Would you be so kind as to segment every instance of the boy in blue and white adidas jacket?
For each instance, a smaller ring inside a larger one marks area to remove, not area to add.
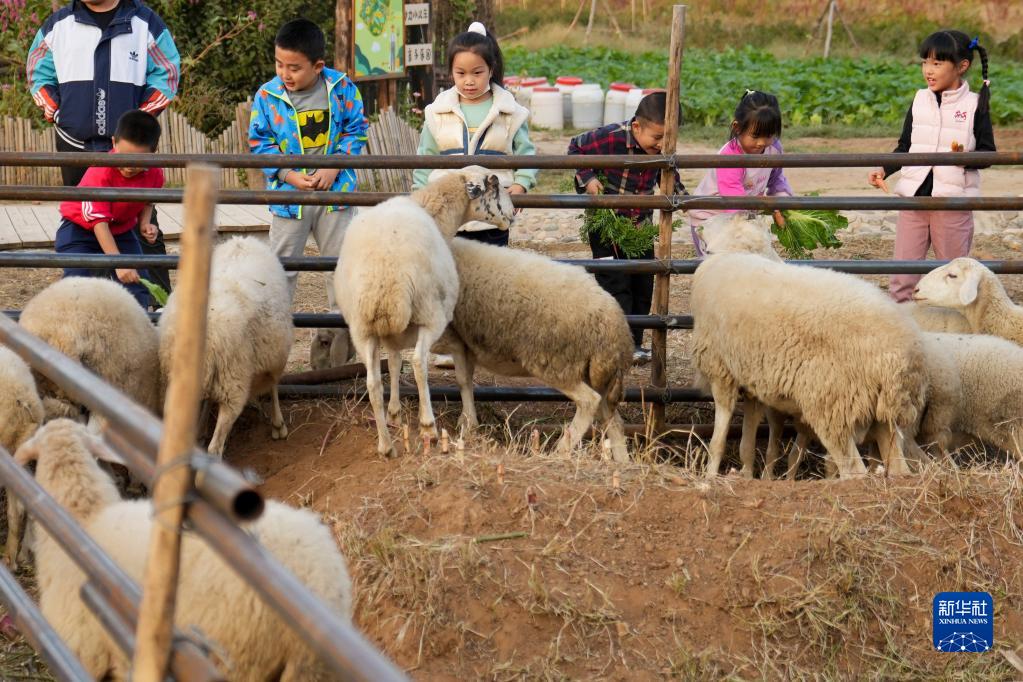
[[[50,16],[39,29],[27,56],[26,68],[31,95],[48,120],[54,122],[57,150],[63,152],[109,152],[113,147],[112,137],[118,120],[126,112],[137,109],[156,115],[168,106],[177,93],[180,77],[180,56],[170,33],[163,21],[154,11],[138,0],[74,0]],[[61,167],[64,186],[77,186],[86,172],[86,167]],[[156,242],[141,241],[145,254],[166,254],[163,236],[158,228]],[[170,281],[166,269],[149,269],[151,278],[170,292]],[[155,213],[151,223],[157,224]]]

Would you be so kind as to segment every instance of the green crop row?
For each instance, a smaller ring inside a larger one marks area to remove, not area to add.
[[[779,98],[786,124],[810,126],[828,124],[859,126],[901,123],[917,89],[924,87],[918,64],[881,59],[821,58],[779,58],[751,48],[721,51],[691,50],[685,53],[682,69],[681,90],[684,122],[706,126],[727,125],[742,94],[749,88],[771,92]],[[662,53],[635,54],[602,47],[574,48],[557,46],[532,52],[515,47],[505,50],[506,73],[554,77],[571,74],[605,86],[614,81],[632,82],[641,87],[664,87],[668,58]],[[991,107],[993,121],[1000,125],[1023,123],[1023,63],[999,64],[992,59],[990,78],[992,82]],[[972,85],[980,83],[980,63],[967,75]]]

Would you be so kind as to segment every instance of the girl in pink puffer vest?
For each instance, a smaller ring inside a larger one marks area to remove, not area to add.
[[[895,153],[967,151],[996,151],[989,109],[988,52],[962,31],[944,30],[932,34],[925,39],[919,51],[926,88],[918,90],[907,115]],[[969,255],[974,228],[972,211],[900,211],[896,228],[895,258],[901,260],[924,260],[932,244],[936,258],[944,260]],[[901,176],[893,191],[900,196],[933,196],[938,197],[979,196],[979,167],[947,166],[903,166]],[[890,281],[890,295],[898,302],[909,300],[920,275],[894,275]],[[983,85],[978,93],[971,92],[969,85],[963,78],[972,64],[975,50],[981,59]],[[899,170],[899,165],[871,171],[868,176],[869,183],[888,192],[885,177]]]

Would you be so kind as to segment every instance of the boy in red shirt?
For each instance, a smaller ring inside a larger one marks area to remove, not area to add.
[[[142,254],[141,245],[133,229],[138,222],[143,237],[151,244],[156,240],[156,228],[150,222],[153,205],[136,202],[67,201],[60,204],[60,212],[63,219],[56,236],[55,245],[57,253],[100,254]],[[156,150],[161,132],[160,125],[152,114],[139,110],[131,110],[121,116],[114,134],[112,153],[152,153]],[[145,188],[161,188],[165,182],[162,168],[128,168],[90,167],[84,175],[78,187]],[[149,302],[149,291],[139,282],[140,274],[135,269],[121,268],[112,271],[81,268],[66,268],[63,276],[108,277],[121,282],[146,309]]]

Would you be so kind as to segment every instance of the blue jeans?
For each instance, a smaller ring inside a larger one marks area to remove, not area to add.
[[[57,231],[55,242],[56,253],[93,254],[103,254],[102,249],[94,233],[64,219]],[[141,255],[142,251],[140,243],[134,231],[129,231],[113,237],[120,253],[128,255]],[[64,277],[103,277],[119,282],[113,269],[97,268],[66,268],[63,272]],[[148,306],[150,298],[148,290],[140,282],[130,284],[123,284],[145,310]],[[140,277],[148,278],[148,271],[139,270]]]

